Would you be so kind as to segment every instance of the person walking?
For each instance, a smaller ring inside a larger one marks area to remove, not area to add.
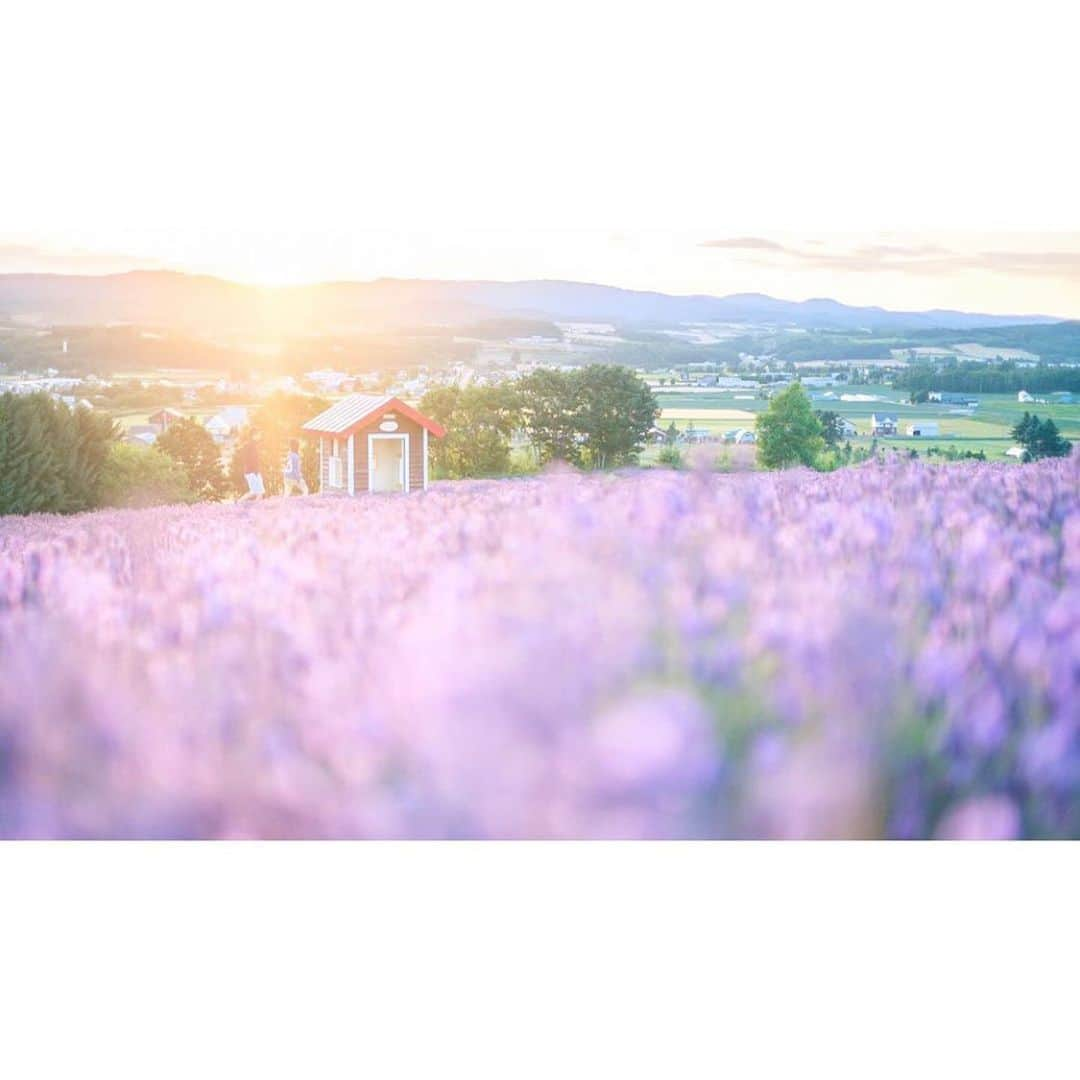
[[[248,491],[238,501],[256,500],[265,496],[265,489],[260,470],[260,464],[257,433],[252,432],[244,443],[239,447],[238,452],[245,480],[248,486]]]
[[[298,439],[291,439],[283,475],[284,483],[284,495],[288,498],[293,492],[294,488],[299,488],[300,492],[305,496],[309,494],[308,486],[302,472],[301,458],[299,451],[299,443]]]

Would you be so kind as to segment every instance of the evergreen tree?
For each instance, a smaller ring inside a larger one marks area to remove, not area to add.
[[[1048,417],[1043,423],[1036,441],[1036,450],[1039,457],[1064,457],[1069,455],[1072,449],[1072,444],[1062,436],[1053,419]]]
[[[42,393],[27,395],[0,395],[0,513],[73,512],[90,509],[99,504],[101,474],[108,448],[115,436],[114,424],[108,418],[81,407],[74,410]]]
[[[1054,421],[1050,418],[1041,422],[1037,415],[1026,412],[1012,430],[1012,435],[1024,449],[1023,462],[1029,462],[1048,457],[1059,457],[1068,456],[1072,448],[1072,443],[1063,438]]]
[[[1029,412],[1025,411],[1022,418],[1017,423],[1012,430],[1012,435],[1020,445],[1026,448],[1028,444],[1033,438],[1039,426],[1039,420]]]

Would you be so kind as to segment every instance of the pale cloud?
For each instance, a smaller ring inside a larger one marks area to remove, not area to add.
[[[757,266],[780,269],[861,272],[891,272],[937,276],[973,271],[1007,275],[1037,276],[1067,279],[1080,278],[1080,250],[1017,250],[998,249],[963,251],[933,243],[870,243],[846,247],[830,246],[819,240],[808,240],[798,244],[782,243],[765,237],[735,237],[703,241],[698,247],[745,253],[744,262]]]
[[[80,249],[58,249],[30,243],[13,241],[0,243],[0,273],[104,274],[125,272],[130,270],[159,268],[163,265],[160,259],[116,253],[91,251]]]
[[[699,245],[702,247],[735,250],[774,251],[783,253],[788,250],[783,245],[775,241],[758,237],[735,237],[737,238],[722,239],[706,241]]]

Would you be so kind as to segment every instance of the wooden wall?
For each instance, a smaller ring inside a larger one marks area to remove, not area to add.
[[[397,416],[398,429],[396,433],[409,435],[409,486],[410,494],[423,491],[424,463],[423,427],[412,420]],[[355,441],[355,491],[357,495],[368,494],[368,434],[379,433],[379,423],[386,418],[381,417],[354,431]],[[333,436],[325,435],[320,438],[322,457],[321,490],[327,492],[334,490],[329,487],[329,465]],[[338,436],[341,445],[342,467],[346,487],[342,490],[347,493],[347,436]]]
[[[423,490],[423,470],[424,466],[423,429],[419,423],[397,416],[398,429],[396,433],[409,435],[409,488],[411,494]],[[368,489],[368,434],[379,433],[379,424],[384,417],[356,431],[356,494],[366,494]]]

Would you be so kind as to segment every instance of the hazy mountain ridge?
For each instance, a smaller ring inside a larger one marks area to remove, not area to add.
[[[292,334],[395,329],[421,323],[455,325],[508,316],[556,320],[602,321],[625,325],[673,325],[698,322],[726,322],[814,329],[969,329],[1062,322],[1051,316],[992,315],[944,310],[900,312],[877,307],[854,307],[829,299],[787,301],[752,293],[725,296],[675,295],[588,283],[545,280],[512,282],[394,279],[273,287],[246,285],[210,276],[167,271],[134,271],[104,276],[33,274],[0,274],[0,318],[47,325],[96,324],[127,322],[222,334],[267,331]]]

